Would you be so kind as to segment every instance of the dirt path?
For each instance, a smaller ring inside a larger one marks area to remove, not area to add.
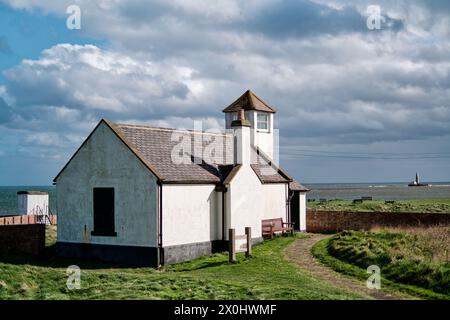
[[[338,273],[319,262],[311,253],[312,246],[317,242],[329,236],[330,235],[314,234],[310,234],[310,237],[303,239],[298,239],[286,249],[285,254],[286,259],[303,269],[310,272],[313,276],[329,283],[337,287],[357,293],[369,299],[384,300],[400,299],[411,298],[404,296],[388,293],[381,290],[371,289],[373,290],[367,288],[365,282],[356,280]]]

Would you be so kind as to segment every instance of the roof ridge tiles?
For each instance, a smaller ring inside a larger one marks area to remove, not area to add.
[[[223,132],[219,133],[213,132],[201,131],[190,129],[170,128],[164,127],[160,127],[145,125],[130,124],[118,123],[114,123],[117,127],[122,128],[127,128],[125,127],[134,128],[151,130],[160,131],[170,131],[185,132],[197,134],[217,135],[222,136],[228,135],[232,135],[232,133],[230,132]]]

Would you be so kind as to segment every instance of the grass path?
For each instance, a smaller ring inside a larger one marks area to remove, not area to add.
[[[348,277],[338,273],[327,267],[321,263],[312,255],[311,250],[315,243],[330,236],[331,235],[315,234],[311,234],[308,238],[298,239],[285,249],[285,259],[286,259],[304,271],[310,273],[312,277],[319,279],[343,290],[357,294],[367,299],[386,300],[411,298],[402,295],[385,292],[382,290],[372,290],[367,288],[365,282]]]

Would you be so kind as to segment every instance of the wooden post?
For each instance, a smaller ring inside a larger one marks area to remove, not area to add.
[[[229,229],[229,262],[231,263],[235,263],[236,261],[236,257],[235,238],[235,229]]]
[[[251,256],[252,254],[252,242],[251,231],[251,227],[246,227],[245,230],[245,232],[247,236],[247,245],[246,256],[247,258]]]

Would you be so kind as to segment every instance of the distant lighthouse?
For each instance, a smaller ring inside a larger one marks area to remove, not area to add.
[[[418,172],[416,172],[415,180],[408,184],[408,186],[428,186],[428,184],[421,184],[420,181]]]

